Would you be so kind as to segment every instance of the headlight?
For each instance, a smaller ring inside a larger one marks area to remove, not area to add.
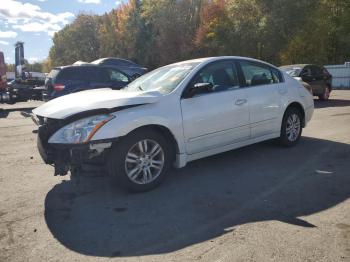
[[[88,142],[99,129],[105,124],[116,116],[110,115],[98,115],[81,119],[63,127],[54,133],[50,138],[48,142],[51,143],[76,144]]]

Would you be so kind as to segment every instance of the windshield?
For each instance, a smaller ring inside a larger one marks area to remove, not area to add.
[[[138,78],[123,89],[125,91],[158,91],[163,94],[167,94],[173,91],[177,86],[189,73],[195,66],[199,64],[199,62],[192,62],[190,63],[184,63],[171,65],[162,67],[152,71]]]
[[[299,76],[302,69],[299,67],[281,67],[280,69],[284,71],[288,74],[293,77],[297,77]]]

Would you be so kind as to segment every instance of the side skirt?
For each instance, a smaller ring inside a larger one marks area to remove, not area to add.
[[[215,148],[197,153],[193,154],[177,154],[176,158],[176,162],[174,163],[174,167],[176,168],[180,168],[185,167],[187,163],[195,160],[210,156],[229,151],[246,146],[264,141],[271,139],[278,138],[280,135],[280,133],[274,133],[267,135],[235,143],[230,144],[220,147]]]

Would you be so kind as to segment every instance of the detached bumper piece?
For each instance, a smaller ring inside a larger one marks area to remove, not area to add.
[[[112,141],[95,141],[90,143],[73,145],[71,144],[49,144],[48,141],[49,137],[60,127],[52,128],[54,129],[48,128],[48,124],[44,124],[39,126],[38,133],[37,146],[40,154],[45,163],[48,164],[54,165],[55,169],[55,176],[59,175],[62,176],[67,175],[68,171],[75,169],[79,167],[84,163],[88,163],[92,161],[99,162],[104,160],[104,151],[112,146]]]

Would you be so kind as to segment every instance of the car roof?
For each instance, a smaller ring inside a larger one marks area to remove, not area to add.
[[[256,59],[247,57],[235,56],[219,56],[215,57],[209,57],[199,58],[183,61],[172,64],[172,65],[190,63],[206,63],[223,60],[228,59],[244,60],[254,62],[262,63],[272,67],[277,68],[276,66],[261,60]]]
[[[293,65],[288,65],[280,66],[281,69],[286,68],[300,68],[302,69],[307,66],[312,66],[323,67],[318,65],[312,64],[291,64]]]
[[[73,65],[59,66],[52,69],[60,69],[60,70],[68,68],[88,68],[95,67],[102,68],[112,68],[121,71],[123,71],[117,67],[113,65],[96,64],[77,64]]]
[[[97,65],[99,64],[109,60],[112,61],[117,61],[126,62],[134,65],[138,65],[134,62],[126,59],[121,58],[111,57],[104,57],[106,58],[101,58],[96,60],[90,63],[93,64]]]

